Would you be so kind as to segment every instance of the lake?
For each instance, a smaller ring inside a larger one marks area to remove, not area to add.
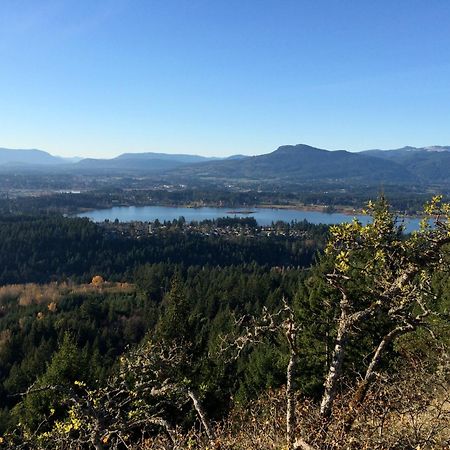
[[[86,217],[95,222],[102,222],[106,220],[114,221],[116,219],[122,222],[139,221],[153,221],[157,219],[161,222],[180,218],[182,215],[188,222],[195,221],[210,220],[225,216],[234,217],[247,217],[251,216],[255,218],[258,224],[262,226],[269,225],[273,222],[280,221],[290,222],[307,220],[309,222],[315,224],[334,224],[351,221],[355,216],[361,223],[366,224],[369,220],[368,216],[361,215],[350,215],[339,213],[326,213],[315,211],[263,208],[240,209],[204,207],[198,208],[178,207],[156,206],[130,206],[128,207],[117,207],[95,210],[78,214],[79,217]],[[418,229],[420,219],[414,218],[405,219],[406,231],[409,232]],[[236,214],[236,211],[244,211],[246,214]]]

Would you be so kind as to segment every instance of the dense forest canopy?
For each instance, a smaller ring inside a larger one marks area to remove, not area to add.
[[[177,220],[167,224],[159,233],[145,236],[138,240],[115,234],[111,236],[102,228],[86,219],[72,218],[52,215],[42,216],[22,216],[10,215],[0,217],[0,283],[45,282],[69,278],[88,282],[94,275],[99,274],[110,280],[124,281],[130,279],[134,269],[142,264],[166,262],[187,265],[217,265],[224,266],[254,263],[261,265],[307,267],[311,265],[317,250],[323,248],[326,240],[327,227],[312,225],[306,222],[283,225],[304,232],[301,238],[280,235],[275,237],[248,238],[237,233],[235,237],[202,235],[195,233],[187,233],[179,228]],[[238,229],[249,224],[239,222],[233,225]]]
[[[86,220],[55,215],[6,215],[1,218],[0,255],[0,396],[3,407],[0,418],[1,444],[8,448],[239,448],[405,448],[442,448],[450,442],[447,430],[449,363],[445,350],[450,342],[448,319],[450,304],[448,205],[437,198],[427,206],[421,231],[406,237],[383,199],[368,208],[375,220],[365,227],[357,222],[331,228],[304,223],[275,224],[283,233],[255,238],[243,231],[257,225],[250,219],[223,219],[197,226],[235,227],[237,233],[219,237],[185,231],[182,220],[167,222],[145,237],[118,234]],[[400,397],[409,398],[407,411]]]

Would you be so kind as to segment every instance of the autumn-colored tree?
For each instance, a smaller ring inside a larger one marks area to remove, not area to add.
[[[104,282],[104,281],[103,277],[99,275],[95,275],[92,279],[91,284],[95,286],[101,286]]]

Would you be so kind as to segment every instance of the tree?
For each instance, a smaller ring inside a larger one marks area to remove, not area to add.
[[[178,440],[177,425],[174,419],[174,411],[184,414],[189,403],[202,423],[208,443],[214,443],[215,433],[200,400],[187,379],[180,379],[179,375],[183,368],[190,363],[186,350],[175,345],[160,345],[147,341],[121,357],[117,373],[111,376],[103,387],[89,388],[85,382],[76,379],[69,383],[61,384],[59,379],[54,380],[53,384],[33,387],[26,393],[28,399],[55,393],[58,398],[58,405],[49,409],[41,416],[42,424],[31,430],[20,427],[13,433],[7,436],[7,448],[85,448],[85,446],[99,450],[106,448],[129,448],[140,439],[144,440],[156,429],[163,429],[172,443],[172,448],[178,448]]]
[[[49,424],[47,418],[52,409],[52,420],[64,413],[64,408],[61,407],[61,402],[60,389],[55,386],[70,386],[76,380],[84,379],[88,373],[87,362],[70,333],[66,332],[58,350],[54,353],[45,373],[23,394],[17,394],[25,397],[22,404],[17,405],[15,413],[28,428],[30,431],[42,426]]]
[[[327,433],[328,425],[332,418],[334,402],[344,374],[343,369],[351,340],[361,339],[368,326],[378,331],[374,335],[380,335],[367,365],[363,360],[357,361],[357,368],[363,375],[349,403],[342,427],[345,433],[350,430],[382,364],[383,357],[395,339],[420,327],[430,327],[426,319],[432,314],[431,306],[434,295],[431,289],[432,275],[443,261],[445,244],[450,243],[450,205],[443,203],[441,197],[435,197],[425,208],[425,213],[420,230],[409,236],[403,235],[403,227],[389,210],[387,203],[383,197],[375,204],[369,203],[368,211],[372,216],[372,222],[364,226],[356,220],[332,227],[326,253],[323,276],[330,289],[329,298],[322,298],[323,308],[337,312],[337,322],[334,346],[327,369],[320,409],[321,423],[317,423],[318,434]],[[301,448],[305,450],[314,448],[301,437],[294,438],[294,430],[297,422],[295,404],[295,379],[301,351],[303,322],[285,302],[284,307],[274,314],[264,313],[260,320],[252,319],[243,332],[233,343],[239,352],[247,345],[261,342],[263,336],[284,329],[290,351],[290,357],[286,372],[286,432],[288,449]],[[320,443],[320,436],[315,436],[314,441]],[[332,304],[338,298],[338,304]]]
[[[237,321],[237,325],[240,329],[241,333],[239,337],[232,339],[229,343],[230,337],[223,338],[223,345],[221,351],[225,353],[231,350],[234,352],[233,359],[237,359],[246,347],[252,345],[260,344],[269,336],[275,334],[283,334],[289,349],[289,358],[286,370],[286,442],[288,450],[293,450],[300,441],[306,450],[308,446],[302,439],[296,439],[295,430],[297,422],[296,415],[296,381],[298,361],[298,338],[299,326],[296,320],[294,312],[290,305],[283,299],[281,308],[275,313],[269,313],[265,307],[262,315],[259,319],[244,317]]]
[[[442,202],[442,197],[434,197],[425,207],[420,230],[404,237],[402,224],[397,222],[384,197],[374,204],[369,202],[368,212],[372,214],[372,222],[364,226],[356,220],[350,223],[331,227],[331,235],[325,252],[333,264],[333,270],[325,275],[327,282],[341,296],[338,307],[339,315],[333,354],[324,385],[325,388],[320,407],[321,416],[328,419],[332,414],[333,404],[342,375],[343,364],[350,338],[356,335],[361,324],[368,321],[382,323],[386,330],[375,349],[351,405],[352,411],[347,421],[347,427],[351,427],[359,407],[362,403],[381,363],[383,354],[387,351],[391,342],[400,335],[410,332],[421,326],[427,326],[426,318],[430,315],[431,311],[429,307],[433,294],[430,288],[432,272],[443,262],[443,247],[450,242],[450,204]]]
[[[157,333],[157,338],[162,340],[170,345],[174,343],[180,344],[184,342],[189,342],[191,335],[189,329],[190,307],[179,273],[175,273],[172,279],[171,285],[171,289],[165,297],[163,301],[165,305],[165,310],[160,321]]]

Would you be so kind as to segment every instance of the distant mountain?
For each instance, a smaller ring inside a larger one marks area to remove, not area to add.
[[[36,149],[16,149],[0,148],[0,165],[6,165],[13,166],[26,164],[27,165],[50,165],[63,164],[66,162],[64,158],[54,156],[44,151]]]
[[[74,157],[65,157],[63,158],[65,162],[72,163],[76,163],[80,161],[85,158],[76,156]]]
[[[237,155],[232,155],[224,159],[231,160],[239,160],[247,158],[249,158],[249,156],[240,154],[235,154]]]
[[[194,155],[155,153],[124,153],[112,159],[93,159],[61,158],[37,149],[24,150],[0,149],[0,170],[5,171],[11,167],[45,171],[65,171],[83,174],[109,174],[133,176],[135,174],[153,176],[171,181],[187,182],[192,181],[212,181],[269,184],[299,184],[310,183],[367,184],[372,185],[389,184],[430,185],[437,184],[450,186],[450,146],[408,147],[392,150],[371,150],[354,153],[343,150],[329,151],[302,144],[282,146],[270,153],[256,156],[235,155],[225,158],[211,158]]]
[[[328,151],[301,144],[281,146],[272,153],[236,160],[230,159],[205,163],[180,169],[179,173],[189,175],[206,178],[238,179],[252,181],[291,182],[298,183],[319,181],[324,182],[348,181],[357,182],[393,182],[400,183],[413,181],[412,175],[399,164],[376,157],[344,151]]]
[[[390,158],[391,157],[397,155],[407,155],[423,153],[433,153],[450,152],[450,146],[438,146],[418,147],[406,146],[398,149],[384,150],[377,149],[373,150],[368,150],[360,152],[367,154]]]
[[[192,163],[204,162],[206,161],[220,159],[215,157],[205,157],[196,155],[182,154],[172,154],[149,152],[143,153],[125,153],[118,156],[113,160],[137,160],[141,161],[146,160],[157,160],[176,161],[187,164]]]
[[[125,153],[111,159],[99,159],[87,158],[78,162],[77,165],[80,169],[101,170],[113,170],[117,171],[126,170],[153,172],[159,172],[174,169],[181,166],[216,160],[217,158],[211,158],[193,155],[156,153],[148,152],[146,153]]]
[[[389,150],[371,150],[360,152],[360,154],[378,158],[392,162],[400,165],[415,177],[416,179],[426,183],[450,183],[450,146],[434,146],[419,148],[407,146],[399,149]]]

